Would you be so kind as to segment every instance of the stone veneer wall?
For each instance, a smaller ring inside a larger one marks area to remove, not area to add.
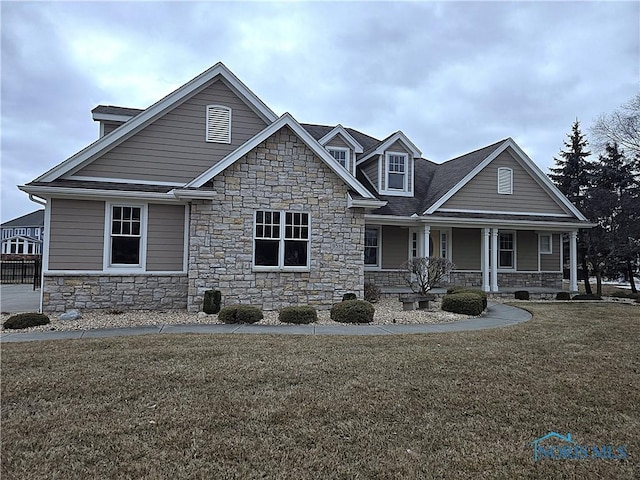
[[[365,282],[369,282],[380,288],[390,288],[408,287],[407,284],[404,271],[381,270],[379,271],[365,271],[364,276]]]
[[[454,271],[450,273],[450,280],[449,284],[451,285],[469,287],[475,287],[482,288],[482,272],[462,272]]]
[[[202,310],[204,291],[211,289],[221,290],[223,306],[237,303],[257,305],[266,311],[293,305],[312,305],[323,310],[341,300],[343,294],[351,291],[362,297],[364,280],[363,244],[364,240],[364,211],[360,209],[347,209],[347,188],[343,181],[333,172],[287,127],[284,127],[213,179],[212,186],[216,194],[212,200],[194,200],[191,207],[190,224],[188,310],[194,312]],[[305,272],[252,272],[254,214],[256,210],[277,210],[309,212],[311,225],[310,270]]]
[[[106,274],[92,275],[45,275],[43,289],[43,309],[45,313],[63,312],[70,309],[89,310],[115,309],[128,310],[184,310],[187,305],[187,274],[159,275],[110,275]]]
[[[552,288],[562,290],[562,273],[536,272],[527,273],[521,272],[517,272],[513,273],[498,273],[498,285],[506,287],[521,287],[524,289],[527,287],[537,287]]]

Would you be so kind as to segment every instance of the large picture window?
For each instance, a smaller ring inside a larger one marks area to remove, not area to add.
[[[110,265],[140,265],[141,237],[141,216],[142,208],[134,206],[117,206],[113,205],[111,211],[110,254]]]
[[[269,211],[257,211],[255,215],[254,230],[254,265],[258,267],[284,269],[309,268],[310,218],[309,213],[297,212]]]
[[[379,266],[379,228],[375,227],[367,227],[365,230],[364,261],[365,266]]]

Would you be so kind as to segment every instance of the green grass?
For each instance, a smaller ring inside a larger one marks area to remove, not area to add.
[[[383,337],[315,337],[224,335],[154,336],[2,345],[2,479],[239,478],[403,478],[638,478],[640,451],[640,308],[631,305],[530,303],[525,306],[534,313],[534,320],[515,327],[477,332]],[[549,432],[572,433],[577,443],[626,445],[630,456],[625,460],[545,460],[534,463],[530,441]]]

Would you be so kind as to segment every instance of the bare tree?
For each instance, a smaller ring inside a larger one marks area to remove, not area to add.
[[[414,293],[418,293],[424,295],[436,285],[444,279],[455,266],[451,261],[445,258],[435,257],[418,257],[405,263],[404,266],[406,273],[406,281]]]
[[[636,155],[640,155],[640,92],[629,101],[610,114],[601,114],[590,129],[590,132],[593,138],[591,144],[597,147],[600,151],[604,151],[607,144],[617,144],[626,152],[629,157]]]

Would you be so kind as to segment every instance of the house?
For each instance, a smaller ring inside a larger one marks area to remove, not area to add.
[[[44,210],[41,209],[30,213],[1,224],[1,237],[2,245],[1,252],[3,256],[22,257],[28,258],[41,255],[44,235]]]
[[[278,116],[220,62],[144,110],[99,105],[91,112],[101,128],[98,140],[20,189],[46,203],[45,218],[43,308],[53,312],[73,308],[201,309],[205,290],[220,289],[225,304],[250,303],[268,310],[304,303],[327,309],[349,291],[362,296],[365,280],[390,289],[404,285],[402,264],[412,257],[434,255],[450,258],[457,266],[449,282],[495,292],[505,287],[545,286],[560,289],[562,280],[562,236],[570,237],[571,289],[576,290],[576,231],[587,224],[585,218],[558,190],[510,137],[439,165],[423,158],[420,149],[400,130],[381,140],[351,128],[300,123],[288,113]]]

